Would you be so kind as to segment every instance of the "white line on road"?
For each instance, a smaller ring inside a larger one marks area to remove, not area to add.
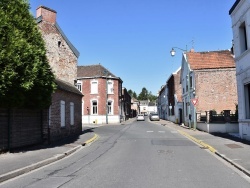
[[[153,131],[146,131],[149,133],[155,132]]]
[[[165,133],[165,131],[157,131],[160,133]]]

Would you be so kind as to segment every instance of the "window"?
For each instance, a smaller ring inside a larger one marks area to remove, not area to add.
[[[82,91],[82,87],[81,83],[77,83],[76,86],[79,91]]]
[[[97,114],[97,101],[92,101],[92,112],[93,116],[95,114]]]
[[[91,81],[91,94],[97,94],[98,92],[98,82],[96,81]]]
[[[65,101],[61,101],[60,104],[60,113],[61,123],[61,127],[65,127]]]
[[[239,33],[240,47],[241,53],[242,53],[248,49],[247,41],[246,28],[245,22],[244,22],[240,25],[239,29]]]
[[[74,103],[72,102],[70,102],[70,125],[74,125]]]
[[[250,119],[250,83],[249,83],[244,86],[245,94],[245,103],[246,107],[245,105],[246,115],[246,119]]]
[[[112,81],[108,81],[107,85],[108,83],[108,94],[113,94],[114,93],[113,90],[113,82]]]
[[[112,114],[113,113],[112,110],[112,101],[108,101],[108,114]]]
[[[193,84],[191,83],[193,83],[192,76],[190,76],[190,88],[193,88]]]

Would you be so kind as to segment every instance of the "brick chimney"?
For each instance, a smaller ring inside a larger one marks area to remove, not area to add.
[[[45,21],[55,24],[56,22],[56,14],[57,12],[51,9],[44,6],[41,6],[37,8],[36,11],[36,16],[37,18],[41,16],[43,17],[41,18]]]

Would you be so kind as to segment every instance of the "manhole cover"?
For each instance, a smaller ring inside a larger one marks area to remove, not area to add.
[[[235,144],[225,144],[226,146],[232,149],[239,148],[244,148],[242,146]]]

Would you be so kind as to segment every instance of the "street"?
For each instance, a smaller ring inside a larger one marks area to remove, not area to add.
[[[127,125],[109,125],[100,127],[92,128],[95,133],[99,135],[99,139],[89,146],[78,151],[74,154],[57,162],[16,178],[10,180],[0,184],[0,187],[25,187],[29,188],[34,187],[47,187],[51,188],[60,187],[102,187],[106,188],[129,187],[150,187],[186,187],[209,188],[214,187],[218,188],[243,187],[250,187],[249,178],[242,173],[231,167],[225,162],[221,160],[210,152],[199,146],[186,138],[175,130],[150,122],[146,117],[146,121],[133,122]]]

